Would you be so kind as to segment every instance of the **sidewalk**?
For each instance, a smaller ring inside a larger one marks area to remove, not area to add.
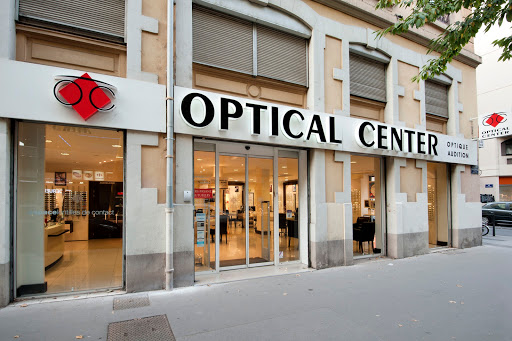
[[[51,300],[19,302],[0,310],[0,340],[77,340],[107,340],[108,327],[110,323],[166,314],[169,327],[177,340],[408,340],[512,340],[512,271],[512,229],[497,229],[497,237],[484,236],[484,246],[460,250],[448,249],[427,255],[400,260],[394,260],[383,258],[359,263],[353,266],[188,288],[129,295],[114,295],[81,299],[70,297]],[[118,325],[111,325],[111,333],[118,333],[110,340],[126,340],[139,333],[133,340],[168,340],[173,338],[157,337],[166,321],[165,316],[157,320],[152,330],[148,320],[135,321],[130,332],[123,334]],[[118,309],[124,304],[141,306],[136,308]],[[148,328],[148,334],[144,336],[144,328]]]

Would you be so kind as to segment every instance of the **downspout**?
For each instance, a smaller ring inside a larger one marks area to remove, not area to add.
[[[173,66],[174,66],[173,59],[174,35],[173,31],[174,23],[174,0],[167,0],[167,64],[166,85],[167,91],[166,104],[167,126],[167,134],[166,138],[167,144],[166,167],[167,168],[166,189],[166,205],[165,209],[166,219],[166,252],[165,287],[167,291],[173,289],[173,274],[174,270],[173,263],[173,216],[174,212],[173,197],[173,159],[174,138],[173,115],[173,95],[174,91]]]

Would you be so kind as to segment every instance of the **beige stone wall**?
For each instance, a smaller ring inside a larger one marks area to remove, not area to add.
[[[158,75],[158,80],[159,84],[166,84],[166,71],[167,67],[166,62],[167,50],[167,36],[166,32],[167,28],[167,1],[163,0],[142,0],[142,14],[146,16],[154,18],[158,20],[158,34],[142,31],[141,44],[142,55],[141,58],[141,71],[146,72],[153,73]]]
[[[461,173],[461,193],[466,195],[465,199],[467,203],[468,202],[480,202],[480,179],[478,174],[471,174],[471,166],[465,166],[465,171]]]
[[[422,170],[416,167],[416,160],[412,159],[406,159],[406,167],[400,167],[400,193],[407,193],[407,202],[416,202],[416,193],[422,193]]]
[[[21,61],[46,65],[87,71],[122,77],[126,77],[126,47],[120,44],[110,43],[60,32],[18,24],[16,27],[16,60]]]
[[[417,82],[413,82],[412,78],[418,74],[419,68],[402,62],[398,62],[398,69],[399,85],[403,87],[405,96],[399,98],[399,120],[405,123],[408,128],[416,128],[416,125],[420,124],[420,102],[414,99],[414,91],[419,91],[419,86]]]
[[[334,157],[335,151],[326,150],[325,153],[325,164],[326,174],[325,178],[326,198],[326,202],[331,203],[335,203],[335,192],[343,192],[343,172],[344,162],[335,162]]]
[[[343,85],[341,81],[334,79],[332,76],[334,68],[342,69],[342,40],[327,36],[325,46],[325,58],[324,65],[325,83],[324,87],[325,91],[325,113],[334,113],[334,110],[342,110],[342,89]]]
[[[165,203],[166,199],[166,145],[165,134],[159,134],[158,141],[158,146],[141,146],[141,188],[157,188],[157,203]]]

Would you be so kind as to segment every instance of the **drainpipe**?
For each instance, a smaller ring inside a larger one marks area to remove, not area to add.
[[[167,167],[166,190],[166,205],[165,209],[166,219],[166,254],[165,285],[167,291],[173,289],[173,274],[174,270],[173,263],[173,217],[174,213],[173,196],[173,146],[174,138],[173,115],[173,95],[174,91],[173,66],[173,50],[174,40],[173,31],[174,21],[174,0],[167,0],[167,72],[166,76],[167,80],[166,88],[167,88],[166,106],[167,124],[167,134],[166,138],[167,144],[166,167]]]

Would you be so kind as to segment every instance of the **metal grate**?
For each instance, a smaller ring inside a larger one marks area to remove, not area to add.
[[[112,323],[109,323],[107,341],[174,341],[176,340],[168,322],[166,315],[159,315],[150,317],[130,320]]]
[[[125,297],[115,298],[113,301],[113,310],[118,310],[138,308],[151,305],[150,304],[149,297],[145,294],[146,295],[129,296]]]

